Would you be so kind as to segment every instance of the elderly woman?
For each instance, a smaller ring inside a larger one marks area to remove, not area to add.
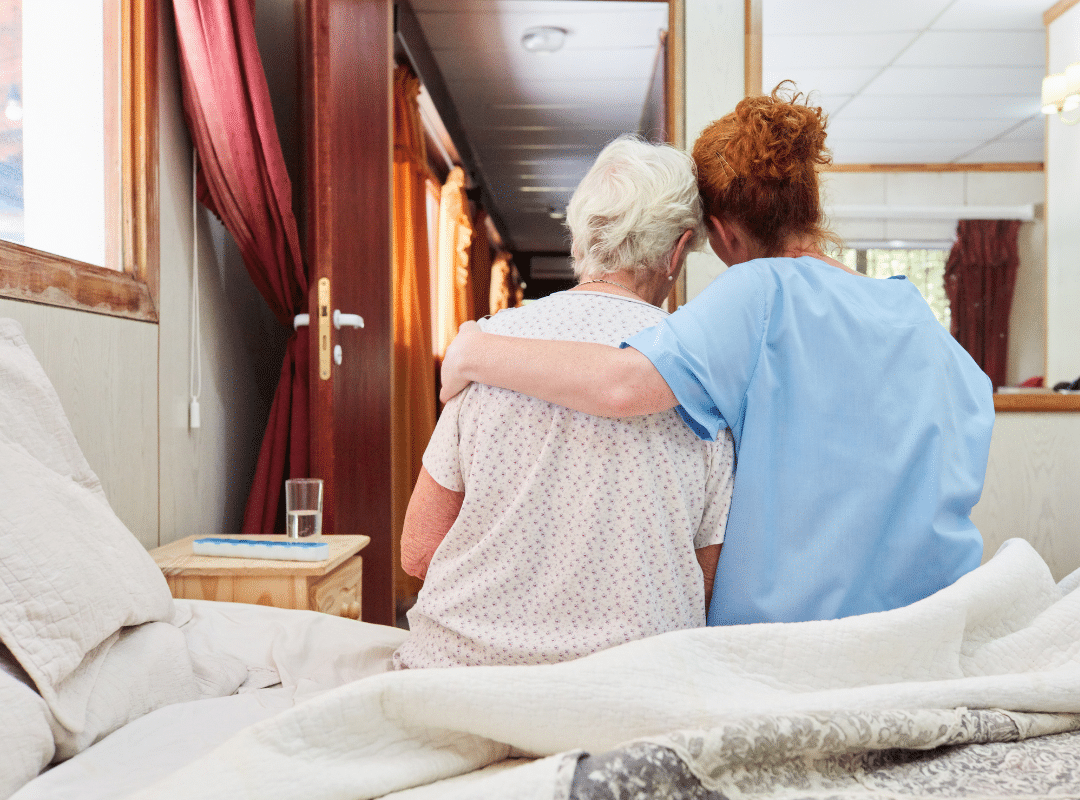
[[[693,148],[712,250],[731,267],[697,297],[659,325],[624,341],[624,350],[595,344],[536,342],[492,336],[464,326],[444,362],[444,397],[472,379],[513,389],[586,412],[619,418],[677,407],[689,426],[707,440],[728,429],[734,436],[738,462],[730,520],[711,598],[709,624],[828,619],[891,609],[917,601],[957,580],[980,563],[983,540],[969,516],[982,491],[994,414],[990,379],[937,321],[915,287],[901,277],[877,280],[855,273],[822,252],[829,235],[823,227],[816,168],[828,162],[823,111],[782,95],[779,87],[769,96],[745,98],[732,113],[706,127]]]
[[[500,389],[476,385],[447,404],[425,454],[424,466],[410,502],[402,538],[402,562],[405,570],[426,580],[409,616],[410,637],[395,654],[395,665],[409,667],[554,663],[666,631],[704,625],[708,592],[723,537],[732,485],[733,445],[727,436],[712,444],[699,440],[671,410],[620,421],[589,416]],[[613,344],[666,318],[660,308],[688,251],[701,245],[703,230],[692,160],[673,148],[623,137],[607,146],[576,190],[567,210],[575,269],[581,281],[576,287],[488,319],[483,328],[502,334]]]

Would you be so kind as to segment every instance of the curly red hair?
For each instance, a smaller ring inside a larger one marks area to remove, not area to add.
[[[707,215],[739,222],[764,249],[767,256],[781,255],[784,245],[791,237],[808,238],[819,246],[837,238],[824,228],[819,192],[818,168],[831,163],[831,154],[825,146],[827,117],[821,108],[808,105],[806,96],[796,91],[792,81],[783,81],[768,95],[748,97],[740,101],[733,112],[707,126],[694,144],[692,155],[697,167],[699,189]]]

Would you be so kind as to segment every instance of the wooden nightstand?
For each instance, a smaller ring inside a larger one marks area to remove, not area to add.
[[[329,544],[331,558],[324,562],[285,561],[204,556],[192,554],[192,541],[203,536],[191,536],[152,550],[150,554],[165,576],[173,596],[177,598],[240,602],[303,610],[314,610],[359,620],[361,609],[362,560],[359,553],[371,540],[364,535],[331,535],[304,538],[305,542],[325,542]],[[285,537],[270,535],[238,535],[233,538],[280,540]]]

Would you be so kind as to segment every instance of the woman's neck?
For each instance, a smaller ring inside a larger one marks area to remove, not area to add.
[[[654,304],[649,297],[648,287],[643,287],[633,274],[623,271],[607,272],[581,281],[573,290],[589,291],[613,294],[619,296],[629,297]]]
[[[786,243],[781,253],[782,257],[796,258],[808,256],[853,274],[862,274],[851,269],[839,261],[824,254],[816,242],[809,241],[804,238],[795,238]]]

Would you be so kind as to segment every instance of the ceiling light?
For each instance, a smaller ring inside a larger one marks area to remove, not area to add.
[[[566,215],[564,211],[561,211],[553,207],[549,207],[548,211],[548,215],[551,219],[560,221],[565,219]]]
[[[1080,115],[1069,117],[1064,116],[1080,108],[1080,61],[1068,66],[1065,72],[1046,76],[1043,80],[1042,89],[1042,112],[1047,115],[1058,114],[1065,124],[1074,125],[1080,123]]]
[[[555,52],[563,47],[568,30],[553,26],[537,26],[526,30],[521,39],[521,45],[529,52]]]

